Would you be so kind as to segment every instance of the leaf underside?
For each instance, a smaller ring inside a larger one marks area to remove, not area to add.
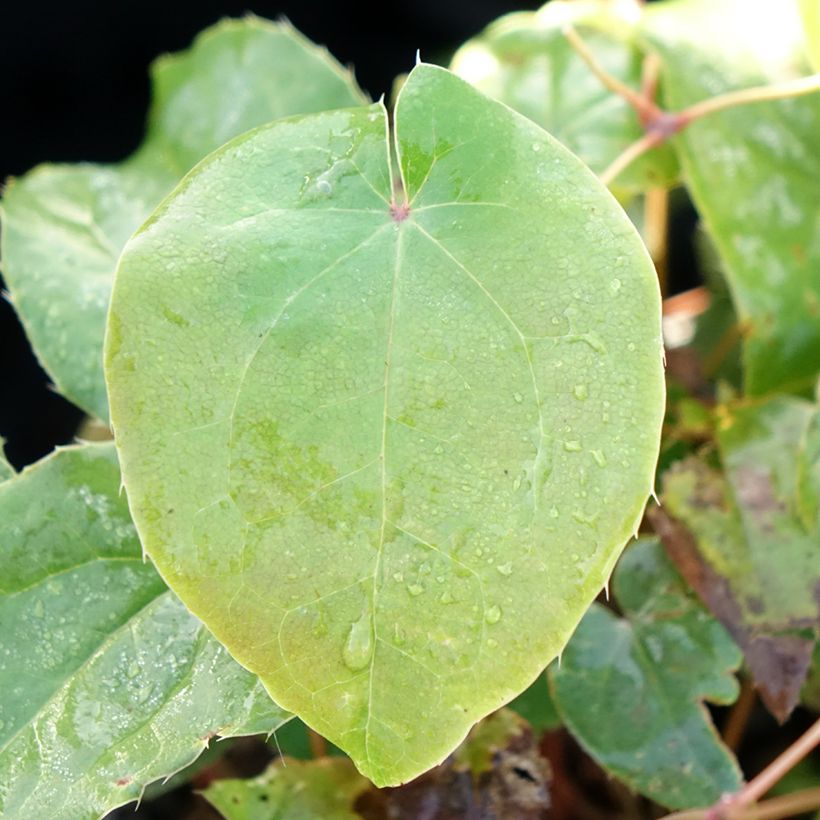
[[[605,579],[641,516],[657,457],[663,390],[657,282],[637,234],[615,202],[584,166],[535,125],[482,95],[443,69],[420,65],[405,84],[396,110],[398,159],[409,206],[393,202],[384,110],[380,105],[285,120],[237,139],[196,170],[127,246],[117,276],[107,337],[106,363],[113,418],[132,510],[144,544],[173,588],[241,663],[261,676],[275,700],[350,754],[357,766],[379,785],[402,783],[444,759],[477,720],[521,692],[559,651]]]
[[[191,763],[217,734],[226,736],[271,731],[289,717],[269,699],[257,678],[241,668],[165,586],[151,565],[145,563],[124,499],[119,496],[119,473],[113,445],[91,445],[61,451],[0,486],[0,663],[0,815],[7,817],[92,818],[139,797],[146,785]]]
[[[158,59],[151,68],[153,98],[145,142],[132,157],[120,164],[41,165],[18,180],[10,180],[2,200],[2,270],[8,288],[37,356],[61,392],[89,414],[107,421],[109,414],[102,367],[104,327],[116,263],[125,242],[193,164],[234,136],[253,127],[284,116],[359,104],[365,100],[352,78],[326,54],[285,24],[248,17],[241,20],[225,20],[200,34],[190,50]]]

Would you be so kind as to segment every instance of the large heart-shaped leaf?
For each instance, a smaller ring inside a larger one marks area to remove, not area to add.
[[[441,68],[419,66],[403,88],[395,115],[402,196],[393,198],[386,113],[381,105],[290,119],[264,127],[227,145],[191,174],[127,247],[118,270],[106,343],[107,376],[126,487],[143,542],[170,584],[245,666],[259,673],[276,700],[348,752],[362,771],[379,784],[396,784],[443,760],[478,719],[521,692],[561,649],[640,519],[657,457],[663,395],[658,286],[645,251],[626,216],[586,167],[539,128]]]
[[[637,90],[641,83],[643,54],[633,42],[631,9],[626,5],[618,7],[603,0],[553,0],[537,12],[521,12],[504,16],[456,51],[450,68],[485,93],[502,101],[542,126],[573,151],[597,173],[601,173],[624,150],[643,135],[643,129],[635,112],[624,99],[604,87],[573,47],[564,31],[568,24],[577,27],[597,59],[609,73]],[[655,149],[630,166],[617,180],[617,188],[626,191],[673,184],[679,175],[677,161],[671,145]]]
[[[709,805],[741,786],[741,776],[736,760],[717,735],[701,700],[724,704],[733,702],[739,693],[734,673],[743,657],[721,625],[687,589],[657,541],[644,540],[628,549],[614,574],[613,590],[624,617],[596,604],[587,612],[558,666],[551,668],[550,675],[559,712],[572,733],[591,755],[614,776],[671,809]]]
[[[62,450],[0,486],[0,690],[0,814],[5,817],[91,818],[137,798],[150,781],[172,774],[195,759],[214,735],[235,735],[271,731],[289,717],[270,700],[256,677],[241,668],[168,589],[150,564],[145,563],[125,502],[119,495],[120,477],[112,444]]]
[[[740,106],[709,115],[692,124],[676,138],[687,185],[721,256],[744,331],[743,357],[747,392],[760,395],[777,390],[809,391],[820,368],[820,245],[818,238],[818,174],[820,170],[820,93],[798,98]],[[803,60],[803,40],[796,0],[778,2],[776,14],[767,0],[682,0],[651,5],[645,16],[645,32],[663,60],[667,103],[676,110],[720,93],[788,78],[809,71]]]
[[[211,151],[242,131],[283,116],[360,104],[365,99],[350,76],[327,55],[288,26],[249,17],[242,20],[226,20],[201,34],[188,52],[159,59],[151,68],[154,96],[146,141],[134,156],[120,165],[43,165],[7,186],[2,205],[2,266],[6,283],[36,352],[59,390],[89,413],[107,420],[108,410],[102,367],[104,326],[115,266],[125,242],[187,170]]]

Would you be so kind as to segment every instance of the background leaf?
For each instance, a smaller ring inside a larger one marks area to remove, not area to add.
[[[0,437],[0,482],[12,477],[15,473],[13,468],[6,459],[4,451],[5,441]]]
[[[131,504],[144,543],[171,585],[240,661],[261,676],[276,700],[344,750],[377,785],[401,783],[440,762],[461,741],[472,724],[525,689],[559,650],[608,576],[621,548],[640,519],[657,457],[663,398],[658,287],[649,260],[628,218],[588,170],[537,126],[484,96],[443,69],[421,65],[404,84],[396,114],[398,151],[410,209],[392,202],[384,110],[377,106],[298,118],[259,129],[210,156],[132,241],[121,259],[112,303],[106,356],[113,417]]]
[[[609,73],[636,89],[640,89],[643,54],[632,41],[631,21],[620,16],[613,4],[591,0],[574,1],[554,0],[537,12],[514,13],[499,19],[478,36],[461,47],[452,60],[451,69],[485,93],[505,103],[542,126],[577,155],[597,173],[601,173],[624,150],[645,133],[634,110],[621,98],[605,88],[574,49],[564,34],[565,25],[574,25],[597,59]],[[617,178],[618,190],[643,190],[649,187],[669,186],[676,181],[679,171],[673,148],[667,145],[648,153]]]
[[[807,450],[809,430],[817,432],[817,409],[810,402],[780,396],[765,402],[721,407],[717,436],[723,474],[696,456],[683,461],[665,473],[663,483],[663,511],[652,511],[652,519],[680,570],[743,649],[763,701],[782,722],[795,706],[810,663],[814,639],[813,629],[820,627],[820,605],[816,594],[820,561],[820,526],[815,502],[812,516],[807,504],[801,508],[797,492],[800,462]]]
[[[280,817],[289,820],[359,820],[360,815],[353,810],[354,801],[370,784],[359,774],[348,758],[333,757],[307,761],[288,759],[271,765],[262,776],[249,780],[235,779],[215,781],[202,794],[228,820],[275,820]]]
[[[641,793],[672,809],[711,805],[724,794],[738,790],[742,777],[733,756],[720,740],[701,701],[725,704],[734,702],[739,690],[732,672],[739,666],[742,656],[724,629],[689,593],[656,541],[643,539],[627,549],[613,576],[613,592],[624,617],[596,604],[587,612],[563,655],[561,664],[552,668],[550,675],[555,701],[566,726],[588,753],[613,775]]]
[[[2,269],[10,294],[38,357],[61,392],[90,414],[107,421],[108,409],[102,369],[102,348],[105,320],[114,271],[122,246],[160,201],[195,163],[232,137],[255,126],[284,116],[360,104],[364,100],[351,75],[287,24],[247,17],[241,20],[225,20],[202,33],[188,52],[160,58],[151,68],[154,93],[146,141],[133,157],[118,165],[43,165],[7,185],[2,204]]]
[[[807,54],[815,71],[820,71],[820,0],[798,0],[803,22]]]
[[[139,797],[146,784],[190,764],[217,734],[225,736],[271,731],[288,718],[269,698],[255,677],[241,668],[167,589],[151,565],[145,562],[124,501],[119,492],[119,474],[113,445],[90,445],[62,450],[0,486],[0,663],[0,814],[10,817],[91,818]]]
[[[538,734],[561,726],[561,720],[549,690],[546,674],[539,676],[532,685],[509,704],[509,709],[522,717]]]
[[[681,157],[686,184],[725,264],[725,271],[744,330],[745,383],[747,392],[756,396],[777,390],[809,392],[820,369],[820,243],[817,230],[818,203],[816,178],[820,172],[820,93],[799,98],[741,106],[711,115],[692,124],[674,140]],[[674,110],[729,90],[764,84],[807,72],[796,0],[778,2],[776,15],[767,0],[680,0],[654,4],[646,12],[644,30],[663,61],[667,104]]]

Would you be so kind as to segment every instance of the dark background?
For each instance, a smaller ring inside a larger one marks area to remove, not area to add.
[[[111,0],[70,0],[66,2],[3,2],[0,18],[0,180],[19,175],[40,162],[117,161],[129,155],[141,142],[149,97],[148,65],[158,54],[187,48],[197,33],[224,16],[238,16],[250,11],[267,18],[285,16],[312,40],[326,45],[336,58],[355,67],[357,80],[375,98],[390,91],[394,76],[413,66],[418,48],[426,61],[446,63],[452,50],[497,17],[510,11],[538,8],[538,0],[406,0],[381,3],[298,0],[271,2],[247,0],[201,0],[194,2]],[[82,413],[53,392],[31,353],[22,330],[8,302],[0,301],[0,435],[8,440],[6,454],[18,469],[50,451],[55,444],[71,441]],[[681,255],[673,254],[673,267]]]

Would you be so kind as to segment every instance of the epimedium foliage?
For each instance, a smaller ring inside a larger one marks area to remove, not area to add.
[[[8,573],[0,588],[0,813],[6,816],[98,817],[191,762],[213,737],[272,731],[295,713],[350,755],[274,766],[257,780],[217,782],[206,796],[227,817],[412,817],[431,807],[449,816],[545,816],[551,779],[536,737],[561,722],[600,766],[630,788],[672,809],[709,804],[743,785],[739,768],[713,728],[704,702],[732,703],[741,656],[769,708],[783,721],[799,701],[816,705],[816,652],[820,422],[812,394],[820,368],[816,174],[820,94],[786,99],[818,53],[817,2],[748,0],[664,0],[643,10],[637,3],[555,0],[536,13],[509,15],[457,51],[449,71],[421,63],[407,77],[389,121],[384,104],[369,105],[350,75],[289,27],[252,18],[223,22],[199,37],[190,51],[157,61],[147,139],[133,157],[116,166],[43,166],[6,186],[2,206],[2,272],[37,353],[60,390],[91,414],[114,423],[117,443],[65,449],[18,475],[0,458],[0,547]],[[600,174],[622,202],[683,181],[702,216],[729,291],[698,327],[699,344],[727,347],[714,330],[742,340],[741,362],[717,362],[713,372],[741,372],[740,395],[704,382],[672,386],[659,484],[664,505],[648,517],[660,537],[632,545],[615,571],[612,604],[589,604],[605,584],[653,486],[663,402],[658,286],[636,231],[594,174]],[[715,95],[783,81],[789,88],[691,114]],[[645,132],[653,149],[622,163]],[[103,382],[103,325],[108,324]]]
[[[152,67],[153,98],[145,141],[132,157],[117,165],[43,165],[7,184],[3,199],[2,259],[4,280],[37,355],[60,391],[92,416],[107,421],[109,413],[102,369],[102,344],[106,314],[118,256],[129,237],[182,178],[200,159],[235,135],[282,116],[360,104],[367,99],[348,72],[288,25],[249,17],[242,20],[226,20],[201,34],[189,51],[160,58]]]
[[[147,550],[171,586],[243,664],[258,673],[276,701],[343,748],[377,785],[396,785],[425,771],[452,751],[474,722],[524,689],[557,653],[608,577],[621,546],[638,525],[653,478],[663,397],[658,286],[639,239],[623,212],[582,164],[534,124],[485,97],[442,68],[420,65],[409,75],[394,111],[397,171],[391,170],[386,112],[381,105],[282,120],[240,137],[203,162],[127,246],[120,261],[109,318],[106,363],[113,421],[133,515]]]

